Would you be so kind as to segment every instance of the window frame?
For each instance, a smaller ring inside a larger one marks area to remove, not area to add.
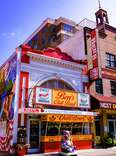
[[[110,83],[111,90],[111,94],[112,96],[116,96],[116,81],[111,80]]]
[[[97,79],[95,82],[95,89],[96,93],[101,94],[103,94],[103,83],[102,79]],[[100,83],[100,81],[101,81],[101,82]]]
[[[115,69],[116,67],[116,56],[113,54],[106,52],[106,67],[109,68]],[[112,67],[112,65],[113,65],[113,66]]]
[[[63,30],[70,33],[73,33],[73,26],[72,26],[68,24],[64,24],[63,26]]]

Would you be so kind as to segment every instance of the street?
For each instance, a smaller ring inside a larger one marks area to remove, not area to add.
[[[78,156],[116,156],[116,147],[110,147],[112,148],[99,149],[95,149],[81,150],[78,151]],[[25,156],[57,156],[60,154],[51,153],[53,154],[31,154]]]

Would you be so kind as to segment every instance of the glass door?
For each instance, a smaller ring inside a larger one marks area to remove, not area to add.
[[[39,151],[39,150],[40,144],[39,146],[40,142],[40,127],[39,120],[37,119],[30,119],[30,148],[33,149],[34,152]]]
[[[110,120],[109,123],[109,133],[112,134],[115,138],[116,140],[116,121],[114,120]]]

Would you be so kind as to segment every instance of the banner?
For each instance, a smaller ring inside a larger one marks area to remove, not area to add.
[[[99,74],[98,63],[98,54],[97,45],[97,41],[96,30],[94,29],[91,33],[91,46],[92,60],[92,69],[90,69],[90,79],[91,81],[95,80],[99,78]]]
[[[78,99],[77,95],[78,93],[70,91],[58,90],[53,90],[53,95],[52,104],[55,105],[63,106],[70,107],[77,107],[77,97]]]
[[[81,108],[90,108],[90,98],[89,94],[82,93],[78,93],[78,107]]]

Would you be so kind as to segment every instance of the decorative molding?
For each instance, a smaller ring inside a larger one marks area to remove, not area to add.
[[[77,71],[81,70],[82,72],[83,65],[77,64],[78,63],[73,63],[69,61],[66,61],[54,58],[47,56],[43,56],[39,54],[35,54],[31,52],[29,52],[26,54],[30,57],[31,61],[44,63],[45,64],[58,66],[59,67],[71,69]]]

